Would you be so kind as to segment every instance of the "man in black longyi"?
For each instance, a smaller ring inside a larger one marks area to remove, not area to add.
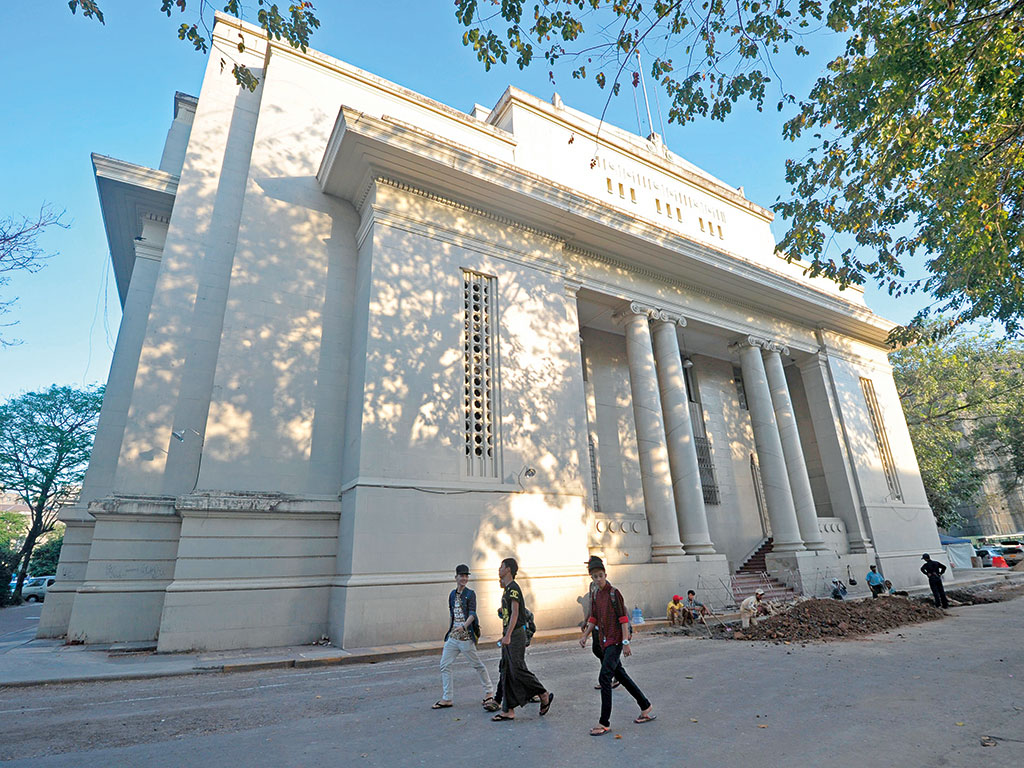
[[[519,566],[514,558],[505,558],[499,567],[498,574],[503,590],[501,610],[504,633],[501,642],[500,684],[501,688],[501,711],[491,718],[494,722],[515,720],[514,708],[527,704],[534,696],[539,696],[541,701],[540,716],[546,715],[554,699],[554,694],[547,691],[538,679],[528,668],[525,661],[526,637],[526,608],[521,588],[515,580]]]

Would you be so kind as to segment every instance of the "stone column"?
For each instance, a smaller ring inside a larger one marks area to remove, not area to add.
[[[804,551],[801,538],[784,456],[760,347],[769,342],[749,336],[744,342],[733,345],[738,347],[748,405],[762,477],[774,542],[773,550],[779,552]]]
[[[790,353],[787,348],[774,344],[765,348],[764,363],[784,455],[801,537],[807,549],[820,551],[827,550],[819,530],[815,505],[795,415],[780,352]]]
[[[48,592],[37,629],[37,637],[59,637],[67,632],[75,594],[84,581],[96,522],[87,510],[89,502],[112,494],[116,469],[151,304],[159,271],[168,224],[167,217],[146,213],[142,219],[142,236],[135,241],[135,258],[101,408],[91,456],[77,504],[61,509],[60,518],[67,527],[56,573],[58,580]]]
[[[802,362],[800,367],[820,453],[825,472],[825,477],[834,514],[843,519],[846,526],[850,552],[865,553],[874,548],[864,521],[862,495],[851,457],[852,451],[837,393],[826,348],[823,343],[818,354]]]
[[[685,318],[659,310],[652,324],[654,348],[662,406],[664,413],[668,453],[677,518],[684,548],[688,554],[712,554],[716,552],[711,541],[692,426],[676,327],[685,324]]]
[[[615,314],[616,318],[624,328],[643,492],[649,529],[652,537],[652,558],[657,561],[684,553],[679,536],[663,418],[648,319],[649,308],[632,303]]]

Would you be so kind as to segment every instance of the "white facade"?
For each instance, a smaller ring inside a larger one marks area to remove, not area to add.
[[[497,629],[495,572],[500,559],[515,555],[540,626],[576,624],[589,554],[605,556],[614,582],[648,614],[689,586],[722,603],[733,571],[772,533],[769,571],[796,587],[875,562],[898,584],[921,583],[920,554],[941,552],[886,356],[887,322],[870,313],[856,289],[842,291],[775,256],[768,211],[654,143],[509,87],[494,109],[462,113],[323,55],[260,42],[255,29],[218,15],[214,51],[198,100],[178,94],[160,170],[93,157],[124,312],[82,504],[63,513],[68,527],[58,578],[45,605],[39,634],[89,642],[154,640],[164,651],[304,643],[328,635],[336,646],[356,647],[441,637],[454,564],[470,563],[486,632]],[[245,62],[262,78],[256,93],[241,92],[219,65],[246,38]],[[440,606],[432,623],[408,622],[424,602]]]

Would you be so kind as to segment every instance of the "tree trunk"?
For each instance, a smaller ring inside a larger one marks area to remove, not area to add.
[[[32,552],[39,535],[34,526],[27,534],[19,555],[20,561],[20,565],[16,565],[18,573],[18,579],[14,590],[13,595],[20,598],[21,592],[24,582],[27,577],[29,564]]]

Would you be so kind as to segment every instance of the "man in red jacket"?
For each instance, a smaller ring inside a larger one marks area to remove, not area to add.
[[[590,734],[597,737],[610,731],[610,717],[612,706],[612,679],[616,680],[634,697],[641,711],[634,723],[645,723],[653,721],[656,717],[652,712],[652,704],[624,670],[621,661],[621,655],[631,656],[631,632],[624,599],[619,591],[608,582],[606,571],[600,559],[593,556],[589,565],[590,574],[597,587],[592,603],[592,610],[580,641],[581,647],[585,647],[589,635],[597,627],[602,651],[602,664],[599,680],[601,692],[601,713],[598,725],[591,729]]]

